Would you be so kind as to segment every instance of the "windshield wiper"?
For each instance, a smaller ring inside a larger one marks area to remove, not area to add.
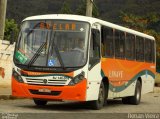
[[[58,49],[57,46],[56,46],[54,41],[55,39],[56,31],[54,34],[52,43],[54,47],[56,53],[60,63],[63,69],[65,70],[66,68],[63,61]],[[53,33],[53,30],[52,31]]]
[[[28,67],[30,67],[36,60],[40,55],[40,53],[46,44],[48,42],[44,42],[39,48],[33,56],[28,64]]]
[[[36,28],[41,24],[39,23],[44,23],[46,26],[46,23],[44,22],[40,22],[36,24],[35,24],[33,28],[27,33],[26,37],[28,37],[34,30]]]

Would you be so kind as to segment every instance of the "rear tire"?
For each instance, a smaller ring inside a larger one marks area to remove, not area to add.
[[[47,104],[47,101],[46,100],[34,99],[33,98],[34,103],[38,106],[43,106]]]
[[[141,83],[138,79],[137,81],[135,91],[135,92],[134,96],[128,97],[126,97],[122,98],[122,103],[125,104],[129,104],[138,105],[140,103],[141,97]]]
[[[129,104],[129,97],[124,97],[126,98],[122,98],[122,103],[125,104]]]
[[[137,80],[135,92],[134,96],[130,97],[130,104],[138,105],[140,103],[141,97],[141,82],[138,80]]]
[[[93,109],[98,110],[102,108],[104,106],[105,102],[105,96],[106,98],[105,94],[106,96],[105,91],[105,90],[103,82],[102,81],[100,87],[99,91],[98,100],[91,101],[90,104],[92,108]]]

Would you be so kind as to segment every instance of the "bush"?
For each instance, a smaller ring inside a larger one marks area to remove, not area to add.
[[[18,34],[19,30],[18,26],[15,21],[14,19],[6,19],[5,24],[5,29],[4,36],[4,40],[6,40],[10,41],[12,39],[10,38],[14,38],[12,40],[16,41],[18,37]]]

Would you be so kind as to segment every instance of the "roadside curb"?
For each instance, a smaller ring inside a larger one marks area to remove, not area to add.
[[[0,99],[3,100],[14,99],[12,98],[15,98],[10,95],[0,95]]]
[[[15,97],[11,95],[0,95],[0,100],[10,100],[19,99],[23,99],[25,98],[21,98]]]

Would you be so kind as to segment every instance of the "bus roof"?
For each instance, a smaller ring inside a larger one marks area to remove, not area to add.
[[[155,40],[153,36],[148,35],[134,30],[118,25],[102,20],[95,18],[84,16],[76,15],[60,14],[47,14],[49,15],[44,15],[32,16],[25,19],[22,21],[33,20],[37,20],[52,19],[71,20],[81,21],[88,22],[91,24],[98,23],[101,25],[108,26],[108,27],[120,30],[126,32],[137,35],[138,36],[144,37],[150,39]]]

